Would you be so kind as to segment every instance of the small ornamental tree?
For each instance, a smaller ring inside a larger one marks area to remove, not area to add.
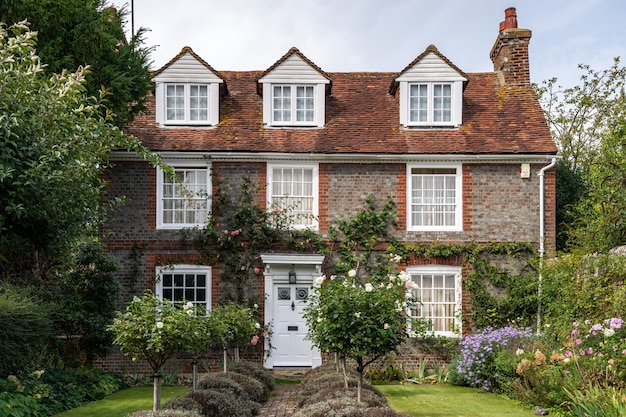
[[[162,377],[160,371],[162,367],[174,354],[187,348],[195,343],[193,338],[199,325],[199,321],[188,303],[181,306],[167,301],[160,301],[154,294],[147,292],[141,297],[135,296],[127,306],[125,313],[119,313],[110,328],[115,336],[114,343],[118,343],[127,356],[131,356],[133,360],[142,359],[146,360],[154,373],[154,396],[153,411],[160,409],[160,397]]]
[[[355,270],[350,270],[345,277],[331,276],[330,280],[322,276],[315,282],[321,286],[313,288],[312,295],[308,298],[304,313],[309,329],[308,337],[323,353],[337,353],[356,362],[359,376],[357,398],[360,403],[365,367],[377,359],[391,352],[395,351],[410,330],[407,321],[406,312],[413,302],[410,292],[406,292],[405,284],[413,288],[413,283],[407,280],[405,274],[391,274],[387,276],[363,280],[358,277]]]
[[[253,345],[257,345],[260,339],[259,335],[267,335],[260,323],[255,319],[253,311],[245,307],[233,304],[226,304],[215,307],[211,312],[209,316],[209,328],[212,336],[211,341],[212,347],[223,350],[223,371],[227,372],[227,355],[228,349],[233,348],[235,351],[235,360],[239,361],[239,349],[245,346]]]

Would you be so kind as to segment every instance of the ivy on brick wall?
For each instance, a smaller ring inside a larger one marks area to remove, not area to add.
[[[491,242],[483,244],[473,243],[464,244],[428,243],[410,244],[394,240],[387,250],[400,255],[406,260],[411,256],[428,258],[445,258],[455,256],[461,257],[461,262],[468,267],[469,271],[464,281],[464,288],[469,292],[471,299],[471,310],[468,312],[474,328],[495,327],[513,324],[521,326],[532,326],[536,320],[538,297],[538,274],[535,264],[537,257],[535,250],[529,242]]]

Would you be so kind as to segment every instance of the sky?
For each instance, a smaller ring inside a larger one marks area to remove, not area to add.
[[[609,68],[617,55],[622,57],[621,65],[626,65],[626,0],[294,0],[111,0],[116,6],[134,10],[134,28],[146,27],[145,46],[154,47],[151,69],[158,69],[179,53],[183,47],[189,46],[216,70],[231,71],[266,70],[294,46],[325,72],[399,72],[431,44],[465,73],[493,71],[489,53],[495,41],[506,7],[517,8],[518,27],[531,30],[530,55],[531,82],[538,83],[557,76],[559,85],[568,86],[577,85],[583,72],[577,66],[584,63],[596,71]],[[127,27],[130,31],[131,20],[129,15]]]

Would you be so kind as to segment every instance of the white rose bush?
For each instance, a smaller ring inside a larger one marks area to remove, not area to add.
[[[417,301],[407,295],[415,285],[398,272],[363,279],[359,278],[356,269],[352,269],[344,276],[319,277],[307,301],[304,313],[309,329],[308,337],[322,353],[334,353],[356,362],[359,379],[358,398],[360,402],[363,372],[365,367],[384,355],[396,351],[398,347],[407,336],[418,328],[424,328],[418,323],[414,326],[409,323],[406,312]]]

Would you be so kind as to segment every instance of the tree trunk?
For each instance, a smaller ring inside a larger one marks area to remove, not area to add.
[[[192,362],[192,392],[198,391],[197,390],[197,361],[195,358]]]
[[[357,403],[361,403],[362,394],[363,378],[364,367],[363,364],[363,358],[358,356],[357,361],[358,382],[357,387]]]
[[[345,356],[342,356],[341,358],[341,362],[342,370],[344,378],[344,384],[345,390],[348,390],[349,388],[348,384],[347,365],[347,361]]]
[[[223,372],[227,372],[227,348],[224,348],[223,351]]]
[[[154,390],[153,391],[153,411],[157,411],[160,410],[161,396],[162,374],[160,373],[155,373],[153,377]]]

